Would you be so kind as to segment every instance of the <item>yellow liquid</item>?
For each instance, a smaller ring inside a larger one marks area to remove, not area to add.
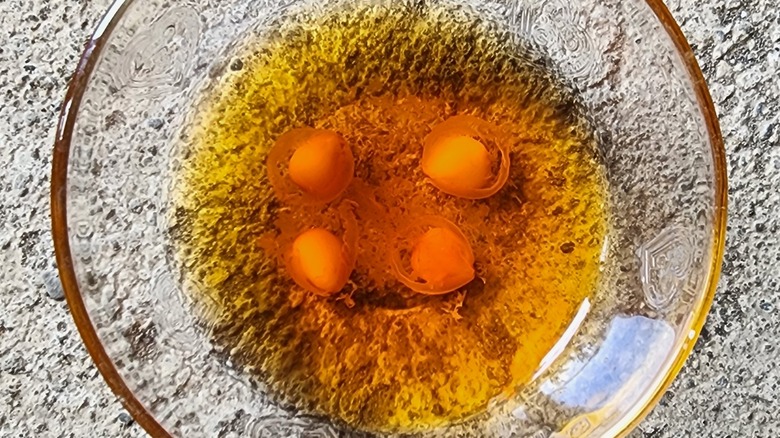
[[[400,9],[391,11],[365,10],[306,18],[265,40],[248,43],[241,70],[229,74],[213,89],[200,110],[178,193],[178,209],[183,225],[176,236],[180,266],[203,286],[201,299],[215,310],[206,316],[215,343],[282,400],[361,429],[379,431],[426,429],[461,421],[484,411],[491,399],[510,396],[527,382],[566,328],[583,300],[595,292],[599,279],[599,257],[607,229],[606,179],[596,158],[597,142],[571,96],[540,66],[518,56],[505,37],[465,14]],[[268,181],[265,160],[277,137],[293,128],[306,126],[336,130],[349,142],[356,159],[356,179],[343,197],[354,201],[359,230],[357,262],[350,282],[341,295],[326,300],[297,288],[269,248],[312,226],[341,227],[337,201],[328,206],[288,206],[277,201]],[[473,201],[445,195],[427,182],[420,165],[423,140],[433,126],[457,114],[470,114],[496,125],[511,138],[512,170],[507,185],[491,199]],[[459,226],[474,249],[478,279],[461,291],[439,297],[414,294],[395,280],[388,267],[388,253],[396,248],[397,225],[426,214],[442,215]]]

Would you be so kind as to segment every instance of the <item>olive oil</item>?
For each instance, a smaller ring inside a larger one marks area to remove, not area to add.
[[[180,267],[202,285],[202,295],[192,298],[209,302],[214,312],[204,316],[214,342],[281,401],[367,431],[405,431],[426,429],[464,420],[485,410],[490,400],[511,395],[527,382],[566,328],[583,300],[595,293],[599,280],[599,257],[608,227],[605,175],[598,161],[598,140],[574,97],[530,48],[516,46],[502,33],[467,12],[401,7],[394,9],[359,9],[298,18],[274,33],[248,41],[240,56],[242,68],[223,77],[199,106],[176,194],[177,209],[184,220],[175,240]],[[498,127],[510,140],[511,173],[505,187],[487,200],[467,200],[443,193],[428,181],[420,166],[424,140],[433,127],[455,115],[473,115]],[[265,160],[278,136],[301,126],[336,131],[347,141],[355,158],[355,179],[339,199],[325,205],[292,205],[279,201],[269,182]],[[389,254],[405,245],[404,226],[426,215],[442,216],[458,226],[473,247],[477,279],[459,291],[439,296],[418,295],[397,281],[388,266]],[[314,226],[343,231],[345,205],[357,224],[356,262],[350,280],[341,293],[327,299],[296,287],[277,255],[293,236]]]

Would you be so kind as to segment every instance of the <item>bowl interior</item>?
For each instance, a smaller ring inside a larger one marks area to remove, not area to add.
[[[457,11],[459,18],[478,21],[517,47],[519,59],[534,59],[570,91],[589,119],[599,140],[598,157],[606,177],[609,229],[601,242],[598,290],[582,301],[560,339],[540,363],[531,381],[492,401],[480,415],[413,433],[425,436],[613,436],[630,429],[653,404],[678,371],[692,347],[711,301],[722,255],[725,220],[725,182],[723,148],[709,95],[685,41],[661,1],[465,1],[398,2],[363,0],[323,2],[306,1],[161,2],[150,0],[119,1],[111,8],[85,53],[68,95],[58,135],[53,176],[54,229],[58,260],[69,303],[90,351],[112,388],[125,399],[137,420],[152,434],[184,436],[276,436],[365,434],[343,423],[279,401],[262,381],[233,360],[230,349],[216,343],[204,316],[213,311],[208,302],[192,298],[206,295],[202,280],[183,271],[173,235],[183,226],[179,198],[181,171],[191,157],[199,112],[220,86],[240,72],[242,54],[308,19],[358,10],[410,11],[424,21],[441,11]]]

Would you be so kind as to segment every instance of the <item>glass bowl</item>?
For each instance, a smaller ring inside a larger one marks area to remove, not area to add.
[[[52,215],[57,261],[71,312],[87,347],[102,375],[140,425],[153,436],[361,436],[407,434],[414,436],[600,437],[625,435],[650,411],[683,365],[696,340],[713,298],[723,253],[726,218],[726,178],[724,150],[716,116],[705,82],[683,35],[661,0],[486,0],[392,1],[380,0],[198,1],[116,0],[90,39],[67,92],[57,132],[52,174]],[[455,11],[465,20],[477,20],[517,51],[518,58],[532,59],[572,93],[599,137],[599,158],[608,186],[609,231],[601,243],[598,290],[580,303],[562,334],[529,381],[492,400],[476,415],[415,430],[366,430],[278,399],[260,377],[240,367],[229,350],[217,345],[203,317],[209,306],[195,299],[203,285],[183,273],[172,248],[173,236],[181,225],[175,197],[178,174],[190,155],[190,139],[203,99],[244,66],[241,57],[252,44],[261,46],[301,20],[367,9],[375,11],[404,10],[423,18],[437,11]]]

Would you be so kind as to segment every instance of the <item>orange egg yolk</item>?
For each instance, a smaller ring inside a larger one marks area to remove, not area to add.
[[[485,146],[480,142],[468,136],[455,136],[451,137],[444,137],[427,148],[423,156],[422,166],[424,173],[438,185],[448,187],[454,190],[467,190],[480,189],[487,186],[492,175],[491,170],[491,158]]]
[[[292,276],[300,286],[320,295],[330,295],[342,289],[346,283],[351,272],[344,255],[344,243],[333,234],[325,229],[317,228],[305,232],[298,236],[293,243],[289,262]]]
[[[437,227],[429,230],[420,237],[413,249],[411,256],[411,266],[414,274],[424,280],[433,287],[439,289],[447,289],[455,285],[461,285],[470,282],[475,277],[474,264],[474,259],[468,243],[460,236],[448,229]]]
[[[288,169],[289,175],[293,182],[307,193],[329,200],[339,195],[347,186],[352,178],[354,165],[351,153],[341,137],[336,133],[328,131],[318,131],[297,147],[290,160]]]

